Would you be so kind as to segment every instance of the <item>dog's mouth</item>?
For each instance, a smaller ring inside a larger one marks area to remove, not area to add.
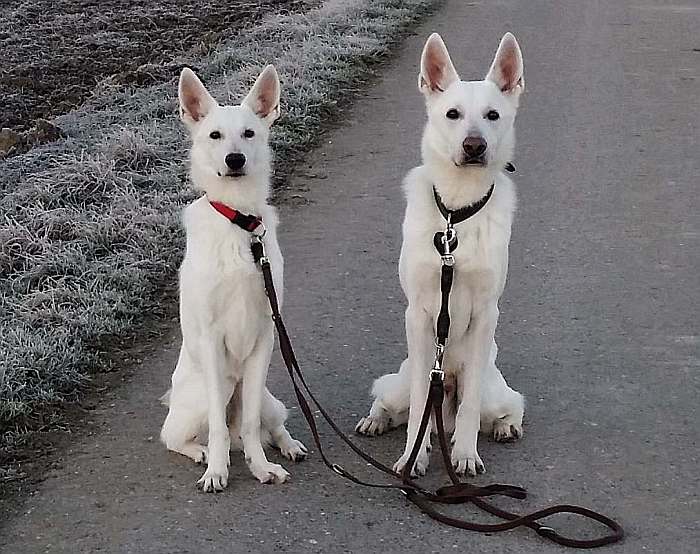
[[[229,170],[224,174],[222,175],[219,171],[218,173],[219,177],[223,177],[236,178],[242,177],[246,175],[246,172],[242,170]]]
[[[469,166],[480,167],[484,167],[488,164],[485,156],[476,156],[478,157],[464,158],[457,163],[454,164],[459,167]]]

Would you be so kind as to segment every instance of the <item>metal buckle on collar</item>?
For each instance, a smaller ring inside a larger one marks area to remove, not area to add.
[[[262,243],[262,239],[266,236],[267,230],[261,219],[259,223],[259,224],[255,230],[251,232],[254,238],[258,239]]]

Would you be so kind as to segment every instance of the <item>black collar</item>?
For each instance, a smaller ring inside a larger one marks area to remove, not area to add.
[[[457,224],[471,217],[481,210],[484,207],[491,197],[494,189],[495,183],[491,185],[491,186],[486,195],[476,202],[467,206],[465,206],[457,210],[449,210],[443,203],[435,187],[433,187],[434,196],[436,204],[444,219],[449,220],[452,225]]]

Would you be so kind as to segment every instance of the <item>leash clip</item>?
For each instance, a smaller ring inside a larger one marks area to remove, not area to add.
[[[456,237],[456,232],[451,222],[451,214],[448,214],[447,219],[447,225],[444,233],[441,238],[443,249],[441,255],[441,260],[443,265],[452,266],[455,264],[455,259],[451,249],[451,245]]]
[[[266,255],[266,251],[264,241],[263,239],[267,230],[261,222],[262,229],[263,230],[259,233],[252,232],[252,241],[254,246],[258,245],[259,258],[256,254],[256,260],[261,266],[270,262]]]
[[[437,377],[444,381],[444,372],[442,368],[442,363],[445,349],[444,345],[440,344],[436,339],[435,345],[436,347],[435,358],[433,367],[431,370],[430,374],[431,380],[433,377]]]

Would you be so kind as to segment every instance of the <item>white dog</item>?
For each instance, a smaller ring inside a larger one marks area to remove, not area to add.
[[[388,374],[375,381],[372,392],[375,399],[368,415],[357,424],[357,432],[376,435],[408,421],[406,449],[393,468],[398,472],[404,468],[416,438],[428,390],[429,374],[434,362],[436,321],[440,306],[440,257],[433,243],[434,233],[445,230],[446,222],[438,208],[433,188],[447,209],[455,210],[484,200],[493,184],[492,194],[481,211],[455,226],[459,242],[455,252],[454,279],[450,301],[451,326],[445,356],[447,402],[444,410],[449,432],[454,428],[451,459],[456,471],[473,475],[486,471],[477,451],[477,432],[490,432],[500,442],[521,437],[524,403],[521,395],[509,387],[495,364],[497,349],[494,337],[498,316],[498,304],[506,279],[511,223],[516,201],[514,186],[503,170],[510,160],[514,149],[514,121],[520,95],[524,88],[522,55],[516,39],[509,33],[503,37],[487,77],[482,81],[461,82],[440,36],[434,33],[427,41],[422,54],[419,87],[425,97],[428,116],[422,142],[423,165],[412,170],[405,179],[407,206],[403,227],[403,241],[399,267],[401,284],[408,301],[406,324],[408,355],[398,373]],[[427,433],[412,473],[421,476],[427,469],[431,433]]]
[[[185,209],[184,219],[187,235],[186,255],[180,269],[180,313],[183,341],[171,388],[166,395],[169,410],[160,437],[167,447],[208,466],[199,482],[204,491],[219,491],[228,485],[229,447],[242,445],[250,470],[262,483],[284,482],[289,475],[282,466],[268,461],[263,449],[263,442],[270,442],[291,460],[300,460],[307,454],[304,445],[291,437],[285,428],[286,408],[265,388],[266,378],[274,343],[273,321],[261,274],[252,257],[250,232],[235,225],[214,207],[213,202],[262,219],[266,231],[265,243],[281,302],[283,261],[276,236],[277,218],[275,210],[267,204],[271,166],[271,155],[268,141],[270,125],[279,117],[280,85],[275,67],[267,66],[240,106],[219,106],[193,72],[187,68],[182,71],[179,84],[180,115],[192,135],[191,174],[194,186],[206,194]],[[208,432],[207,447],[201,443]]]

